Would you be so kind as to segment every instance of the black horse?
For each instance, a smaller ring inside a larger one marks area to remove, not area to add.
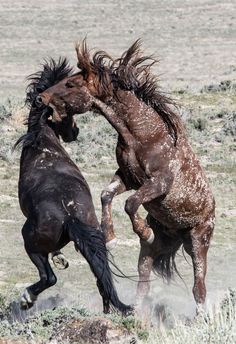
[[[21,307],[25,309],[30,308],[42,291],[54,285],[57,280],[48,260],[49,254],[59,250],[72,240],[76,249],[80,251],[88,262],[92,271],[97,279],[97,285],[103,300],[104,312],[108,312],[111,305],[124,314],[130,311],[131,307],[124,304],[119,300],[112,280],[111,271],[108,264],[107,254],[104,237],[97,219],[89,187],[78,168],[70,158],[60,143],[58,138],[59,134],[65,142],[73,140],[78,136],[78,129],[73,120],[73,116],[69,116],[57,124],[50,119],[52,109],[42,104],[38,104],[36,98],[38,94],[67,76],[70,72],[67,61],[61,58],[57,64],[53,59],[45,63],[43,71],[39,72],[32,76],[27,95],[27,102],[31,107],[28,120],[28,132],[17,141],[16,145],[22,142],[23,146],[20,164],[19,191],[19,198],[21,209],[27,219],[22,229],[26,252],[39,271],[40,281],[26,288],[21,299]]]

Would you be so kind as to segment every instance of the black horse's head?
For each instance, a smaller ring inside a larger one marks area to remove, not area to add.
[[[28,125],[28,133],[32,137],[36,136],[37,132],[46,124],[53,129],[56,135],[61,137],[65,142],[70,142],[76,139],[80,130],[77,127],[72,114],[70,114],[64,118],[61,117],[56,120],[52,118],[53,110],[51,107],[38,102],[37,98],[40,93],[51,87],[66,77],[70,75],[72,68],[68,64],[67,59],[59,58],[58,63],[53,59],[45,60],[42,70],[34,74],[29,76],[30,83],[27,88],[26,104],[30,107],[30,112],[27,123]]]

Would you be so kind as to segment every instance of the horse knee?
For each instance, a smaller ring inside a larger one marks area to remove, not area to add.
[[[137,201],[135,197],[133,196],[131,196],[131,197],[127,199],[125,205],[125,209],[126,213],[130,216],[132,216],[137,212],[139,205],[138,206]]]
[[[113,195],[109,190],[105,189],[104,189],[101,194],[101,201],[102,205],[105,205],[111,202],[113,197]]]
[[[107,205],[105,204],[111,203],[111,202],[113,198],[117,193],[120,186],[120,181],[116,180],[115,180],[104,189],[101,194],[101,199],[102,205]]]

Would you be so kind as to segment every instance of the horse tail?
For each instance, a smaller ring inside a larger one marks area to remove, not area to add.
[[[124,314],[128,314],[132,310],[131,306],[126,305],[119,300],[112,278],[111,271],[108,264],[107,250],[105,244],[105,240],[104,236],[102,232],[96,228],[81,222],[78,218],[74,218],[67,221],[66,226],[70,238],[75,244],[76,251],[78,249],[87,261],[88,261],[90,268],[97,279],[97,285],[102,296],[104,300],[108,302],[108,306],[110,304]]]
[[[147,222],[149,226],[153,229],[158,242],[158,246],[159,248],[153,262],[153,266],[152,268],[154,273],[159,275],[165,280],[169,283],[175,273],[182,279],[180,274],[177,269],[175,261],[176,254],[178,250],[182,244],[182,240],[169,236],[165,233],[168,233],[168,229],[162,224],[154,218],[149,214],[147,216]]]
[[[166,252],[163,252],[157,255],[154,259],[153,266],[153,272],[159,275],[165,280],[169,283],[175,272],[182,280],[182,278],[176,266],[175,259],[176,254],[178,250],[182,243],[178,243],[178,244],[170,246]]]

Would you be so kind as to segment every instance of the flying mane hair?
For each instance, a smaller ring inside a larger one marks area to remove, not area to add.
[[[97,86],[99,94],[109,96],[116,95],[118,89],[121,89],[131,91],[141,100],[152,107],[161,117],[166,125],[170,134],[174,139],[176,144],[178,133],[183,129],[180,117],[170,108],[177,106],[176,102],[162,93],[158,85],[158,78],[151,73],[151,67],[158,62],[153,56],[143,56],[141,49],[141,40],[139,39],[126,51],[122,55],[119,59],[114,59],[105,52],[103,51],[98,51],[91,57],[86,43],[86,39],[84,39],[81,45],[76,45],[76,49],[78,60],[78,68],[80,68],[85,78],[92,72],[97,78]]]
[[[44,61],[42,70],[28,76],[27,80],[31,81],[30,82],[26,89],[26,98],[25,103],[30,109],[29,116],[25,123],[28,127],[28,132],[19,138],[15,144],[13,149],[15,149],[18,145],[22,143],[24,147],[35,144],[35,141],[37,137],[37,134],[41,127],[46,123],[50,126],[53,125],[48,121],[48,117],[53,113],[51,108],[42,104],[39,105],[36,100],[36,97],[42,92],[60,81],[72,73],[72,67],[70,67],[67,59],[60,57],[57,62],[52,58]]]

